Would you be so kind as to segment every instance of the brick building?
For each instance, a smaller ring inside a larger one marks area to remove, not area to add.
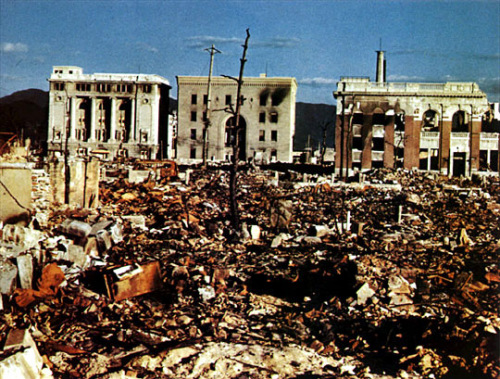
[[[240,112],[240,125],[244,126],[240,139],[240,158],[244,160],[251,158],[260,159],[264,161],[275,161],[292,162],[293,140],[295,129],[295,104],[297,85],[295,78],[269,78],[264,75],[260,77],[247,77],[243,78],[242,94],[245,99]],[[177,159],[187,162],[202,162],[204,123],[207,117],[208,91],[208,77],[178,76],[178,112]],[[231,129],[234,124],[234,116],[227,110],[231,107],[235,108],[237,85],[236,81],[225,77],[211,77],[210,125],[207,138],[207,159],[214,161],[229,161],[232,155],[231,140]]]
[[[336,135],[336,169],[351,173],[353,169],[366,170],[379,167],[418,169],[437,172],[448,175],[467,175],[480,170],[498,171],[499,161],[499,134],[498,125],[487,121],[493,112],[485,93],[481,91],[476,83],[406,83],[386,82],[384,51],[378,51],[377,59],[376,82],[371,82],[369,78],[341,78],[334,93],[337,104]]]
[[[157,75],[133,74],[84,74],[82,68],[71,66],[55,66],[50,78],[48,147],[49,154],[61,154],[67,150],[71,158],[77,156],[98,156],[103,159],[112,160],[118,157],[126,157],[147,159],[168,157],[172,138],[169,134],[169,117],[168,112],[170,84],[167,80]]]

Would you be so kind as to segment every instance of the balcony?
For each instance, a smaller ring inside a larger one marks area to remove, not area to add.
[[[421,138],[427,138],[432,139],[436,138],[439,139],[439,132],[431,132],[427,131],[425,132],[421,132]]]
[[[357,150],[353,150],[352,153],[352,161],[355,162],[361,162],[361,157],[362,151]]]
[[[424,149],[432,148],[435,149],[439,148],[439,143],[440,133],[438,132],[421,132],[421,134],[420,147]]]
[[[372,161],[383,161],[384,156],[384,152],[382,151],[372,151]]]
[[[451,134],[451,138],[454,139],[468,139],[469,137],[469,133],[467,132],[452,132]]]
[[[495,150],[499,149],[499,137],[500,133],[486,133],[484,132],[480,134],[480,150]]]

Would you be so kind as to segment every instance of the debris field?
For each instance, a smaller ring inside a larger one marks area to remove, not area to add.
[[[8,345],[13,332],[26,331],[19,339],[29,340],[41,356],[39,378],[430,378],[495,378],[499,376],[499,319],[500,185],[498,177],[449,178],[415,172],[376,170],[364,174],[354,183],[339,182],[328,176],[272,171],[240,171],[238,200],[243,227],[235,228],[229,220],[229,173],[221,169],[184,171],[179,181],[155,180],[133,183],[123,178],[101,181],[98,209],[78,209],[47,204],[42,198],[34,199],[37,211],[30,226],[3,225],[0,249],[0,346]],[[12,350],[0,350],[0,369]],[[34,179],[42,187],[44,176]]]

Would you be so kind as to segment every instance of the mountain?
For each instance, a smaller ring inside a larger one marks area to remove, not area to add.
[[[327,128],[326,142],[328,147],[334,147],[334,131],[336,111],[335,105],[317,104],[296,102],[296,126],[294,144],[294,150],[298,151],[303,150],[308,147],[312,147],[316,151],[323,140],[323,128]]]
[[[47,138],[48,112],[48,92],[37,89],[28,89],[11,94],[0,99],[0,131],[4,135],[0,135],[0,139],[9,139],[11,134],[15,134],[22,139],[30,138],[34,147],[41,147]]]
[[[37,89],[28,89],[19,91],[7,96],[0,98],[0,132],[14,133],[23,138],[30,138],[35,146],[41,146],[47,139],[48,105],[48,92]],[[323,127],[327,127],[327,147],[333,147],[334,139],[335,106],[324,104],[316,104],[297,102],[296,107],[296,127],[294,143],[294,150],[304,150],[308,145],[316,150],[323,139]],[[170,98],[169,111],[177,109],[177,99]]]
[[[17,102],[30,102],[36,104],[38,107],[43,108],[48,107],[48,92],[38,89],[29,89],[25,90],[19,91],[7,96],[0,98],[0,105],[10,104]]]

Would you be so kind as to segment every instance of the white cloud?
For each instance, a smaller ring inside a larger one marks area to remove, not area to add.
[[[145,43],[139,43],[138,46],[141,49],[150,52],[155,53],[155,54],[159,52],[159,49],[155,47]]]
[[[328,78],[317,77],[315,78],[305,78],[298,80],[299,84],[307,86],[317,87],[321,87],[328,86],[326,87],[336,86],[338,81],[338,79]]]
[[[189,46],[195,48],[207,48],[212,44],[216,45],[233,44],[240,44],[244,43],[244,40],[234,37],[226,38],[228,37],[221,37],[211,36],[205,35],[207,36],[195,36],[187,38]]]
[[[26,44],[20,43],[5,42],[1,44],[1,52],[6,53],[19,53],[19,52],[23,53],[28,52],[28,47]]]
[[[258,41],[250,44],[253,46],[259,47],[274,48],[291,48],[297,45],[300,41],[301,40],[297,38],[281,37],[274,37],[269,40],[265,41]]]
[[[423,81],[424,79],[423,77],[417,76],[399,75],[393,74],[395,75],[389,75],[387,79],[388,81],[405,82]]]
[[[10,82],[18,82],[26,79],[26,77],[17,75],[3,74],[1,74],[0,77],[3,80],[1,81]]]

